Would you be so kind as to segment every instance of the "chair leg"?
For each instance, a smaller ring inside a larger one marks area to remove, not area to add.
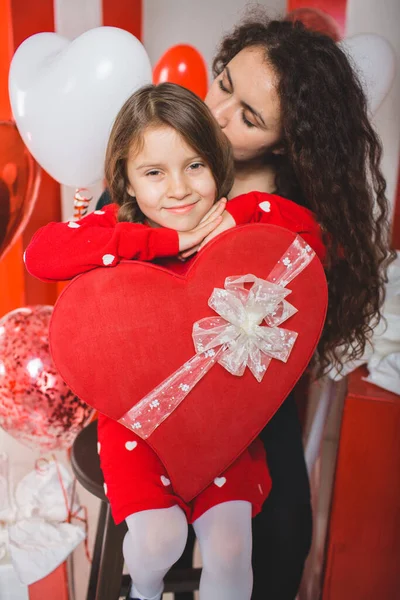
[[[101,554],[103,542],[106,519],[107,511],[108,507],[106,502],[101,502],[99,515],[97,525],[96,535],[89,580],[86,600],[95,600],[96,596],[97,584],[100,566]]]
[[[107,503],[107,511],[105,521],[105,527],[102,547],[100,564],[96,595],[96,600],[118,600],[120,594],[123,566],[123,558],[122,549],[123,541],[127,528],[125,522],[121,523],[120,525],[116,526],[111,515],[111,510]]]
[[[175,565],[174,564],[174,569],[187,569],[192,568],[193,564],[193,554],[194,550],[195,536],[193,527],[189,526],[188,537],[187,543],[184,551],[182,555]],[[194,593],[190,592],[183,592],[179,593],[174,593],[174,600],[194,600]]]

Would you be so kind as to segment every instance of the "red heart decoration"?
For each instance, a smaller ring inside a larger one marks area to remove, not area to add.
[[[208,244],[191,263],[185,275],[179,275],[155,264],[136,261],[123,262],[115,268],[94,270],[78,277],[64,290],[55,307],[50,329],[50,341],[54,361],[62,377],[78,397],[112,418],[119,420],[130,408],[195,354],[192,339],[192,324],[201,318],[216,315],[206,304],[214,288],[224,286],[225,277],[250,273],[265,279],[296,237],[294,233],[276,226],[256,224],[231,229]],[[293,291],[287,299],[299,310],[281,326],[299,333],[287,364],[273,359],[260,384],[247,368],[242,377],[235,377],[217,363],[203,378],[180,405],[146,440],[164,463],[176,493],[187,501],[193,498],[232,463],[258,434],[283,402],[309,363],[321,333],[327,307],[327,289],[323,266],[315,257],[308,266],[287,287]]]
[[[23,230],[32,212],[36,199],[38,190],[40,169],[26,148],[15,125],[10,122],[0,122],[0,260],[6,254]]]

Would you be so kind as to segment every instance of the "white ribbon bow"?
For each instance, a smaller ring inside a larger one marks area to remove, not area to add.
[[[286,363],[298,333],[277,327],[298,310],[283,299],[292,292],[282,287],[249,274],[241,277],[229,277],[225,280],[224,289],[214,288],[208,304],[220,317],[205,318],[195,323],[193,329],[193,340],[197,352],[201,353],[221,345],[224,349],[218,359],[219,364],[235,376],[242,376],[247,365],[257,380],[261,381],[273,357]],[[254,284],[250,290],[244,286],[250,283]],[[263,320],[268,327],[262,326]]]
[[[8,458],[6,454],[0,453],[0,559],[8,554],[15,570],[22,583],[29,585],[45,577],[66,560],[69,555],[86,536],[82,528],[67,522],[70,512],[79,512],[79,504],[69,505],[71,496],[72,480],[66,469],[54,460],[40,462],[40,466],[26,475],[18,484],[13,492],[9,483]]]
[[[284,299],[291,291],[284,287],[297,276],[311,261],[316,254],[298,235],[265,280],[251,274],[235,277],[229,277],[225,280],[224,289],[214,288],[208,304],[220,316],[205,318],[194,323],[192,336],[197,353],[173,374],[155,388],[127,412],[119,421],[145,440],[177,407],[212,367],[217,362],[233,375],[242,376],[247,366],[260,383],[273,357],[286,363],[297,337],[298,333],[278,327],[298,310]],[[250,290],[245,286],[252,283]]]

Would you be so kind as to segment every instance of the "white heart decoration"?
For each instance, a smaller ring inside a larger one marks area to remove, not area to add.
[[[111,27],[100,27],[88,31],[72,41],[54,33],[41,33],[31,36],[20,45],[11,62],[9,77],[9,92],[13,114],[19,131],[27,147],[37,161],[54,179],[63,184],[75,187],[86,187],[102,179],[105,151],[112,123],[126,99],[135,91],[152,80],[151,64],[144,47],[134,36],[122,29]]]
[[[137,447],[137,441],[129,441],[125,443],[125,448],[129,451],[131,451]]]
[[[108,266],[112,264],[115,258],[115,256],[110,254],[107,254],[102,257],[102,261],[105,266]]]
[[[269,201],[264,201],[260,203],[259,206],[264,212],[270,212],[271,210],[271,205]]]
[[[349,58],[359,76],[365,92],[371,114],[374,114],[381,104],[389,91],[395,76],[396,64],[396,57],[393,49],[387,40],[376,34],[360,34],[352,36],[340,42],[339,45]]]
[[[218,477],[214,479],[214,483],[216,486],[221,488],[226,482],[226,478],[224,477]]]

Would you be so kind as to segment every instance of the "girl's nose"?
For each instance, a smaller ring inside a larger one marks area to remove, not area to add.
[[[173,198],[177,200],[182,200],[186,198],[190,193],[190,188],[184,175],[180,174],[171,176],[169,183],[168,191],[168,195]]]

